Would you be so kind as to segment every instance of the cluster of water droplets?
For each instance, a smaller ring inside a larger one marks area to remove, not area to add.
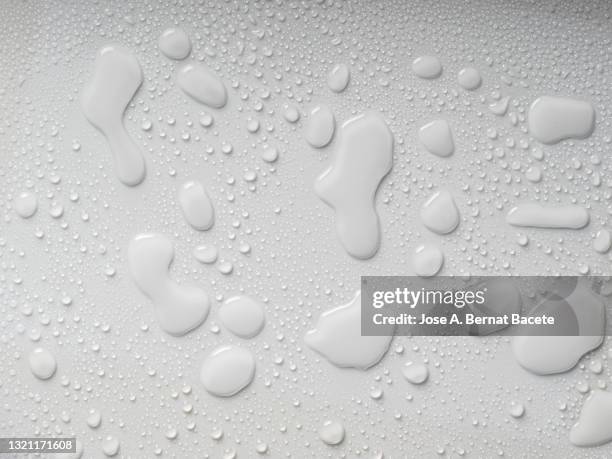
[[[597,328],[589,339],[421,338],[363,337],[360,332],[359,276],[367,274],[610,274],[610,99],[608,94],[610,17],[602,5],[533,4],[524,8],[493,1],[485,11],[474,1],[459,7],[451,2],[358,2],[352,5],[323,1],[314,3],[204,2],[59,5],[23,3],[6,13],[0,34],[7,45],[0,87],[0,103],[6,116],[0,128],[4,206],[0,276],[0,391],[3,397],[0,434],[26,432],[43,436],[76,435],[78,457],[276,457],[491,456],[558,455],[568,447],[604,445],[612,439],[608,360],[612,357]],[[601,314],[600,304],[579,290],[575,301]],[[540,434],[529,446],[511,440],[535,432]]]

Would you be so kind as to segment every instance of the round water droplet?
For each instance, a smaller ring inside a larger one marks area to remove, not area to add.
[[[186,32],[179,28],[170,28],[165,30],[159,38],[158,45],[163,54],[172,59],[181,60],[187,57],[191,51],[191,42]]]
[[[47,350],[43,348],[36,348],[29,354],[29,362],[32,373],[38,378],[44,380],[51,378],[56,371],[57,365],[55,357]]]
[[[225,327],[238,337],[245,338],[251,338],[259,334],[263,328],[265,321],[264,311],[261,303],[247,296],[236,296],[226,300],[219,310],[219,318]]]
[[[269,148],[267,148],[262,154],[262,159],[267,162],[270,163],[277,161],[279,154],[277,149],[273,147]]]
[[[412,362],[407,362],[402,370],[402,372],[407,381],[413,384],[422,384],[428,379],[429,373],[428,369],[425,365]]]
[[[200,379],[207,391],[214,395],[222,397],[228,397],[236,394],[242,390],[250,384],[255,374],[255,361],[253,355],[249,350],[234,346],[223,346],[213,351],[205,360],[202,366],[200,374]]]
[[[298,110],[294,107],[287,107],[284,113],[284,116],[287,121],[291,123],[295,123],[299,120],[300,116],[300,114]]]
[[[481,86],[482,80],[480,73],[477,69],[470,67],[460,70],[457,77],[459,85],[463,88],[467,90],[474,90]]]
[[[33,216],[36,212],[38,207],[38,203],[36,195],[28,191],[20,193],[15,199],[14,202],[14,206],[15,210],[20,217],[25,218],[29,218]]]
[[[326,421],[320,429],[319,431],[319,435],[322,441],[329,445],[337,445],[341,443],[344,439],[345,435],[345,431],[344,427],[340,422],[334,421]]]
[[[95,410],[91,410],[88,417],[86,421],[88,426],[92,428],[96,428],[100,426],[102,418],[101,419],[101,414],[99,411]]]
[[[509,411],[512,417],[516,418],[520,418],[524,415],[525,411],[525,406],[521,403],[512,403],[510,406]]]
[[[109,457],[115,456],[119,453],[120,445],[119,440],[113,437],[109,436],[104,441],[102,446],[102,450],[105,455]]]

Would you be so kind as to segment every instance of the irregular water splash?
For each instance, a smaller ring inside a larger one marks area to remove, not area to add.
[[[498,116],[502,116],[505,115],[508,110],[509,107],[510,97],[506,96],[495,102],[490,104],[489,107],[490,111],[494,114]]]
[[[573,292],[560,301],[554,298],[546,298],[529,314],[535,316],[545,314],[556,317],[555,323],[552,327],[559,331],[558,336],[515,336],[512,342],[512,346],[515,357],[521,366],[534,373],[542,375],[561,373],[569,370],[574,367],[582,356],[601,345],[605,329],[605,306],[600,297],[592,292],[586,281],[579,280]]]
[[[569,436],[571,443],[575,445],[588,447],[597,446],[612,441],[612,393],[601,390],[594,390],[586,400],[582,408],[578,421],[572,428]]]
[[[392,338],[391,336],[365,336],[361,334],[361,292],[357,292],[353,299],[348,303],[322,313],[313,329],[306,334],[304,339],[307,345],[322,355],[333,364],[339,367],[350,367],[365,370],[379,362],[387,351]]]
[[[113,45],[102,48],[99,52],[96,60],[94,74],[91,80],[84,88],[82,93],[81,102],[83,112],[91,124],[95,126],[106,138],[114,158],[115,168],[119,180],[126,185],[135,186],[142,182],[146,173],[145,161],[141,152],[123,125],[123,115],[129,103],[142,83],[143,77],[141,68],[136,58],[127,50],[121,47]]]
[[[161,328],[168,333],[174,335],[183,335],[199,326],[207,317],[210,306],[209,296],[200,288],[189,285],[178,284],[169,277],[168,270],[174,256],[174,250],[171,242],[167,237],[157,234],[140,234],[131,241],[128,250],[128,260],[131,273],[134,281],[141,291],[153,301],[157,318]]]
[[[383,118],[378,113],[368,113],[349,120],[342,126],[340,143],[331,166],[319,176],[315,183],[315,190],[318,196],[336,211],[336,226],[338,235],[346,251],[354,257],[361,259],[371,258],[378,250],[380,242],[380,224],[374,201],[376,192],[382,180],[390,172],[393,161],[393,137]]]
[[[506,216],[506,221],[513,226],[547,228],[556,228],[579,229],[585,227],[589,222],[589,213],[585,208],[575,205],[571,205],[552,207],[547,207],[535,202],[526,202],[511,209]]]
[[[595,127],[595,111],[593,105],[589,102],[572,98],[544,96],[535,100],[529,109],[528,120],[530,134],[541,142],[547,144],[553,144],[565,139],[573,138],[582,139],[590,136]]]

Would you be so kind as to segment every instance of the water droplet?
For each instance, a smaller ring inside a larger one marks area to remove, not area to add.
[[[294,107],[290,106],[285,109],[284,116],[287,121],[291,123],[295,123],[299,120],[300,116],[300,114],[298,110]]]
[[[97,428],[100,426],[102,418],[100,412],[96,410],[91,410],[86,420],[87,425],[92,428]]]
[[[32,373],[38,378],[44,380],[51,378],[55,374],[57,367],[56,359],[52,353],[46,349],[42,348],[36,348],[29,354],[29,363]]]
[[[336,211],[336,227],[338,235],[346,251],[355,258],[365,259],[371,258],[378,251],[380,240],[380,228],[379,219],[374,203],[374,198],[381,181],[391,169],[393,160],[393,137],[383,118],[378,113],[369,113],[351,119],[343,125],[340,145],[335,153],[332,165],[319,176],[315,184],[315,190],[318,196]]]
[[[216,247],[208,245],[200,245],[195,248],[193,254],[196,259],[200,262],[206,264],[212,264],[217,260],[218,256],[218,250]]]
[[[25,191],[19,194],[15,199],[13,204],[16,212],[21,217],[25,219],[32,217],[36,213],[38,206],[38,201],[36,195],[30,192]]]
[[[585,208],[576,205],[572,205],[553,207],[546,207],[536,202],[527,202],[518,205],[510,210],[506,217],[506,221],[513,226],[545,228],[558,228],[579,229],[585,227],[589,222],[589,213]]]
[[[595,111],[590,102],[575,99],[560,97],[543,96],[535,100],[529,110],[528,120],[530,133],[539,141],[546,144],[553,144],[565,139],[574,138],[582,139],[588,137],[593,132],[595,125]]]
[[[153,301],[157,318],[161,328],[168,333],[174,335],[182,335],[196,328],[206,319],[210,306],[209,296],[200,288],[189,285],[178,284],[169,278],[168,270],[174,256],[174,250],[171,242],[167,237],[157,234],[140,234],[132,240],[128,249],[128,258],[131,274],[136,284],[143,293]]]
[[[523,404],[515,402],[510,405],[509,410],[510,415],[515,418],[522,418],[525,412],[525,408]]]
[[[439,190],[430,197],[423,205],[420,212],[421,219],[424,225],[433,232],[440,234],[447,234],[455,230],[459,223],[459,212],[452,196],[447,190]]]
[[[343,442],[345,435],[345,431],[344,427],[340,422],[336,421],[326,421],[319,430],[319,436],[323,442],[329,445],[337,445]]]
[[[179,203],[184,216],[188,223],[194,228],[202,231],[210,229],[214,223],[214,211],[212,203],[204,187],[200,182],[194,181],[188,181],[181,186],[179,190],[178,197]]]
[[[338,64],[333,67],[329,74],[327,82],[330,89],[334,92],[339,93],[345,90],[349,82],[350,76],[350,71],[348,67],[344,64]]]
[[[322,148],[329,144],[334,134],[335,128],[335,118],[330,108],[325,105],[315,107],[312,111],[306,127],[305,138],[310,145],[316,148]]]
[[[138,185],[144,179],[146,171],[143,155],[124,127],[122,119],[124,111],[142,83],[143,77],[141,68],[135,57],[126,49],[116,46],[106,46],[99,51],[93,77],[83,90],[81,100],[82,109],[89,122],[100,130],[107,140],[114,158],[116,172],[120,181],[126,185],[133,186]]]
[[[428,369],[425,365],[412,362],[407,362],[403,368],[402,372],[406,380],[413,384],[422,384],[428,379],[429,375]]]
[[[480,73],[477,69],[470,67],[463,69],[459,71],[458,76],[458,82],[461,87],[467,90],[474,90],[480,87],[482,80]]]
[[[353,299],[348,303],[322,313],[313,329],[306,334],[304,339],[307,345],[319,353],[336,366],[358,368],[364,370],[374,365],[380,361],[387,351],[391,340],[391,336],[365,336],[361,334],[361,293],[357,292]]]
[[[612,244],[612,236],[608,230],[603,229],[598,231],[596,237],[593,242],[593,248],[598,252],[603,254],[608,252]]]
[[[267,148],[262,154],[262,159],[267,162],[270,163],[277,161],[279,155],[277,149],[273,147],[269,148]]]
[[[509,105],[510,98],[506,96],[499,100],[489,105],[489,109],[490,109],[492,113],[498,116],[502,116],[505,115],[508,109]]]
[[[427,150],[430,153],[440,157],[447,157],[453,154],[455,146],[450,126],[446,120],[435,120],[419,128],[419,140]]]
[[[442,66],[438,58],[434,56],[425,55],[427,56],[416,57],[412,64],[412,70],[414,74],[421,78],[427,79],[431,79],[439,77],[442,72]]]
[[[234,346],[225,346],[215,349],[211,354],[207,356],[201,368],[200,379],[207,391],[216,396],[225,397],[233,396],[242,390],[250,384],[255,374],[255,361],[251,352],[245,349]]]
[[[418,245],[415,249],[413,259],[413,267],[417,275],[423,277],[430,277],[436,275],[442,267],[444,260],[444,255],[438,246],[430,243]]]
[[[542,171],[538,166],[534,166],[527,169],[527,170],[525,174],[526,178],[530,181],[534,183],[538,183],[541,181],[542,177]]]
[[[185,31],[179,28],[169,28],[164,31],[159,38],[158,45],[163,54],[167,57],[172,59],[179,60],[185,59],[191,51],[191,41]]]
[[[583,406],[577,423],[572,427],[569,438],[572,444],[579,446],[597,446],[612,441],[612,393],[600,390],[594,390],[586,400]]]
[[[242,338],[251,338],[259,334],[263,328],[265,321],[264,310],[261,303],[247,296],[236,296],[226,300],[219,310],[219,318],[223,325],[234,334]]]
[[[104,441],[102,445],[102,450],[105,455],[109,457],[112,457],[118,454],[120,447],[119,440],[113,437],[109,436]]]
[[[227,91],[221,79],[203,64],[186,64],[178,71],[177,83],[180,88],[188,95],[196,101],[214,108],[221,108],[225,106],[227,102]]]
[[[555,317],[555,324],[547,326],[556,328],[551,330],[551,334],[555,334],[556,329],[559,336],[529,336],[528,331],[522,336],[515,336],[512,342],[512,346],[515,357],[521,366],[534,373],[543,375],[561,373],[569,370],[574,367],[583,355],[602,344],[605,325],[605,308],[603,303],[591,290],[588,281],[579,280],[573,292],[561,300],[550,298],[544,298],[529,314],[533,316],[540,316],[544,314]]]

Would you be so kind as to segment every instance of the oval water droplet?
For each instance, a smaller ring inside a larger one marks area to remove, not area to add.
[[[158,43],[159,48],[166,57],[177,60],[185,59],[191,51],[191,42],[189,37],[185,31],[179,28],[169,28],[164,31],[159,38]]]
[[[312,111],[306,127],[305,138],[310,145],[316,148],[323,148],[331,142],[335,129],[335,118],[330,108],[324,105],[323,105],[314,108]]]
[[[261,303],[247,296],[235,296],[226,300],[219,310],[219,318],[225,327],[238,337],[245,338],[251,338],[257,335],[263,328],[265,321],[264,310]]]
[[[201,231],[210,229],[214,223],[214,209],[211,201],[204,187],[200,182],[194,181],[188,181],[181,186],[179,190],[178,197],[179,203],[184,216],[188,223],[194,228]]]
[[[214,108],[221,108],[225,106],[227,102],[227,92],[222,80],[208,68],[202,64],[186,64],[179,70],[177,78],[177,84],[185,93],[198,102]]]
[[[44,380],[51,378],[55,374],[57,367],[57,363],[53,354],[45,348],[36,348],[29,354],[29,363],[32,373],[38,378]]]
[[[255,370],[255,361],[251,352],[245,349],[234,346],[223,346],[213,351],[205,360],[202,366],[200,374],[200,379],[207,391],[216,396],[225,397],[233,396],[242,390],[250,384],[254,376]]]

